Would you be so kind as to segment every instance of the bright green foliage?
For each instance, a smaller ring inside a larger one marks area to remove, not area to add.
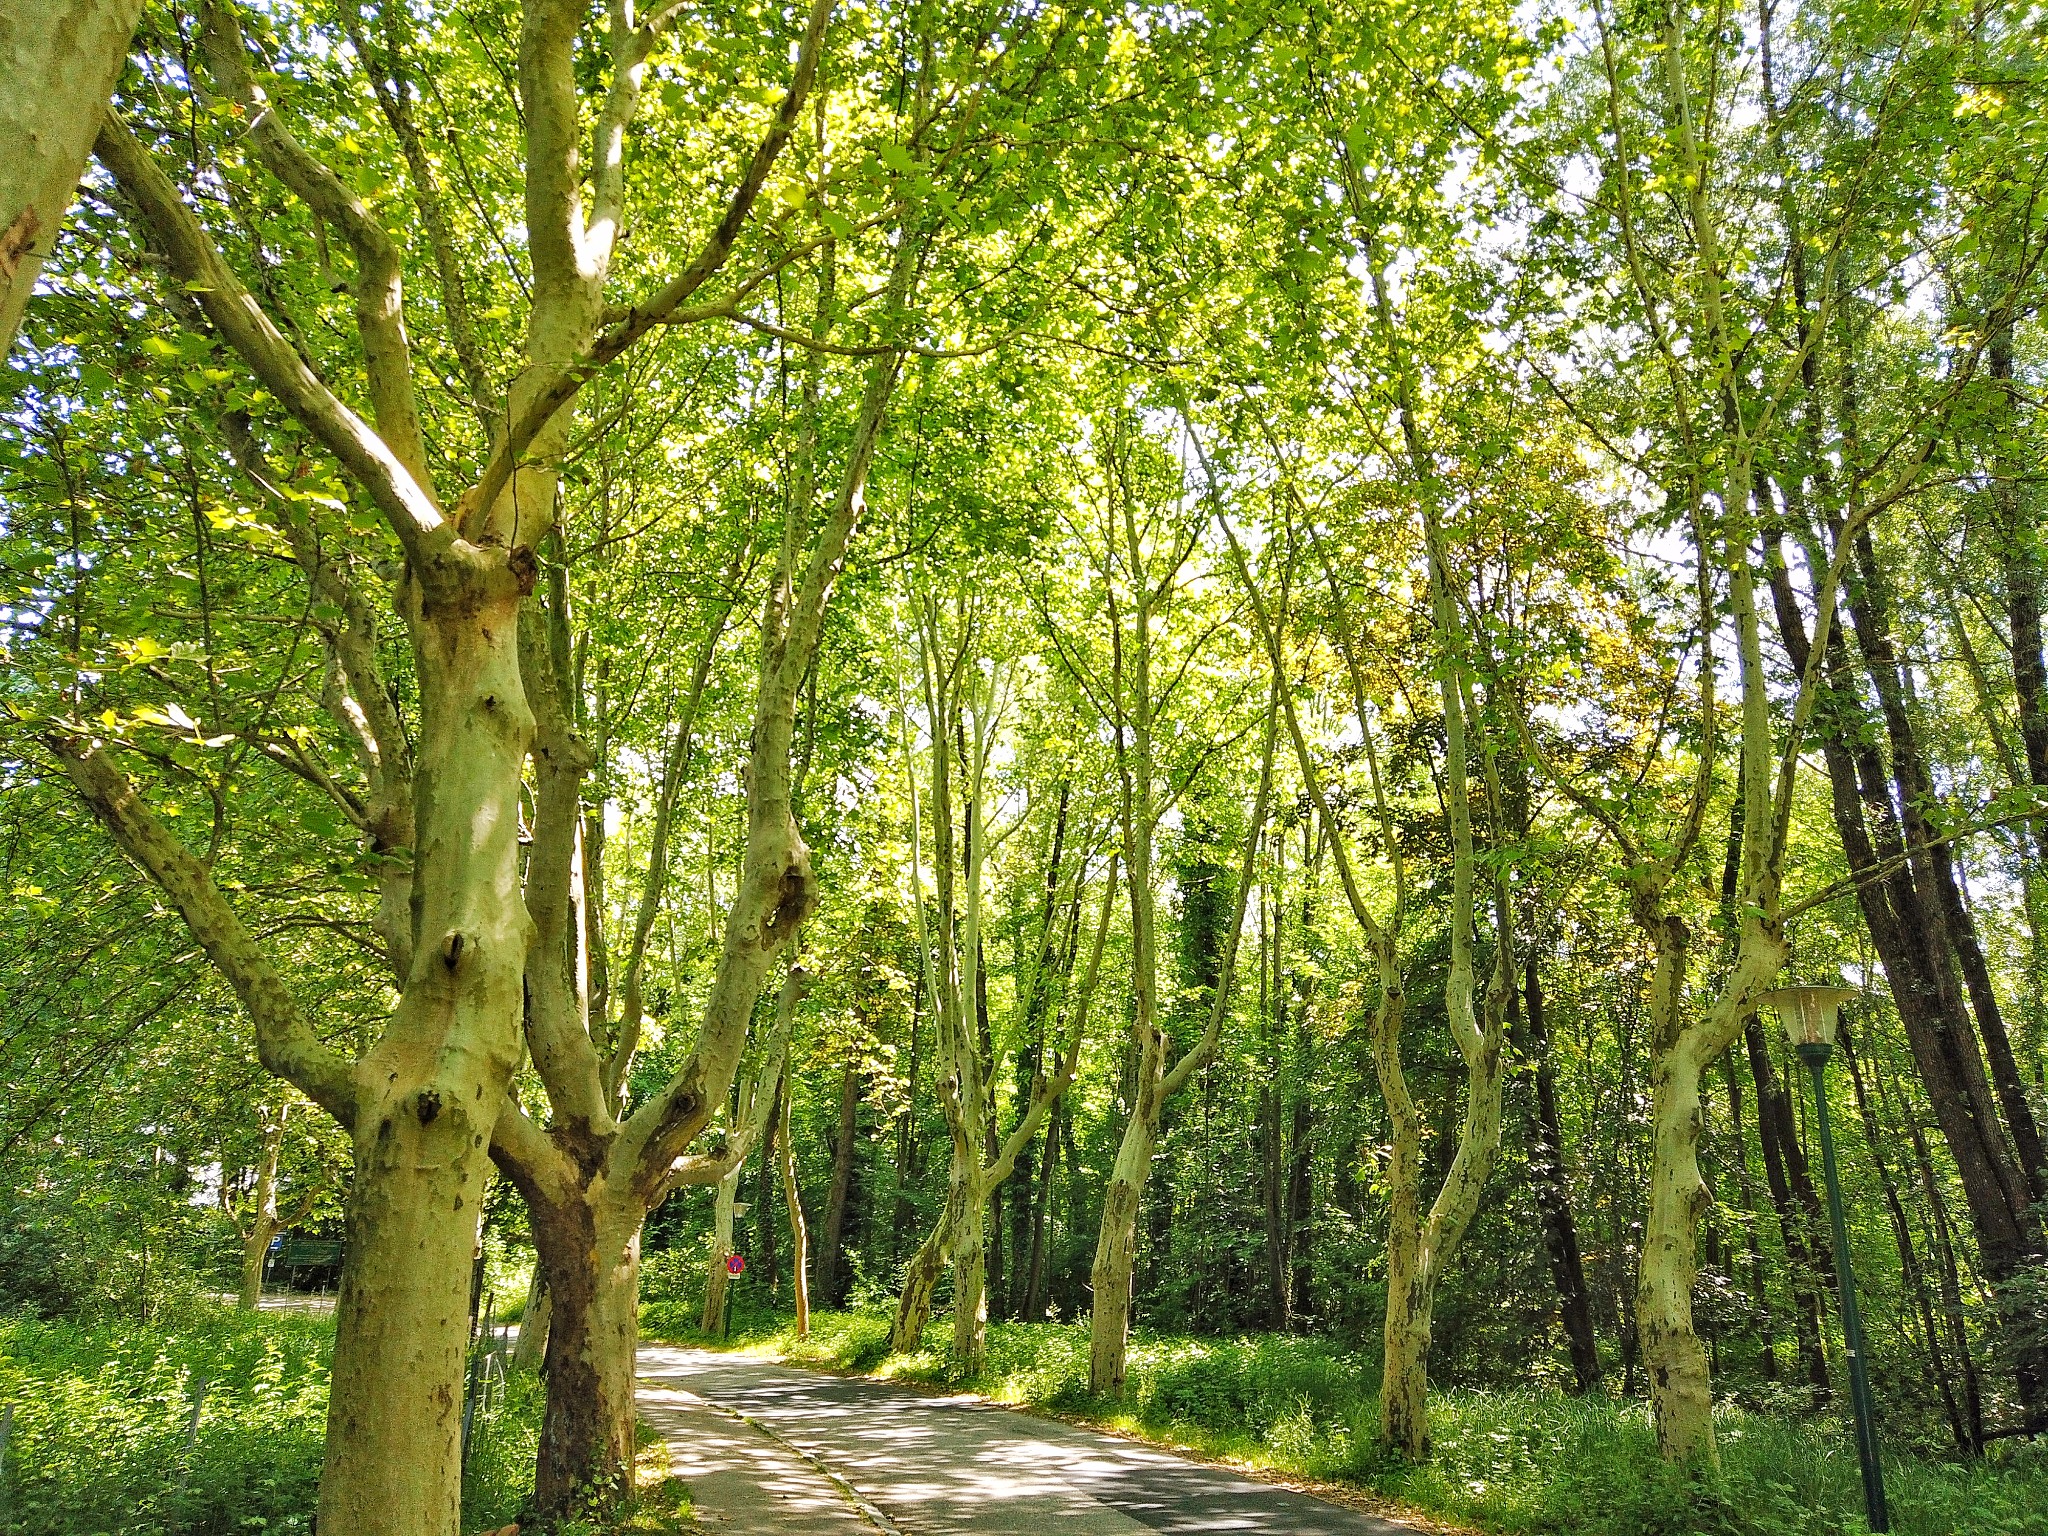
[[[0,1528],[24,1536],[223,1536],[243,1532],[306,1533],[321,1461],[333,1324],[323,1317],[269,1311],[248,1317],[206,1305],[185,1310],[159,1326],[0,1320],[0,1413],[13,1416],[0,1481]],[[537,1383],[516,1377],[490,1415],[478,1418],[465,1496],[465,1526],[495,1528],[516,1516],[530,1479],[540,1400]]]
[[[621,1018],[627,940],[650,892],[641,1034],[622,1107],[646,1105],[691,1056],[739,863],[767,574],[803,507],[806,467],[843,456],[871,356],[908,348],[813,667],[793,748],[796,813],[823,899],[794,957],[813,974],[787,1072],[815,1276],[829,1303],[885,1307],[942,1207],[950,1149],[934,1050],[932,732],[915,624],[928,600],[1001,703],[981,825],[985,995],[969,1000],[999,1134],[1056,1052],[1078,948],[1123,836],[1119,744],[1132,565],[1158,583],[1160,1015],[1177,1054],[1200,1035],[1234,895],[1271,667],[1251,587],[1274,613],[1288,740],[1215,1060],[1169,1105],[1141,1221],[1131,1411],[1508,1530],[1835,1532],[1853,1499],[1836,1433],[1842,1354],[1810,1212],[1813,1108],[1768,1015],[1703,1084],[1697,1332],[1710,1352],[1727,1465],[1715,1490],[1657,1468],[1633,1308],[1648,1179],[1650,952],[1626,880],[1674,843],[1696,785],[1703,831],[1673,872],[1669,914],[1690,925],[1681,1013],[1697,1017],[1744,916],[1723,896],[1736,799],[1734,572],[1762,584],[1758,702],[1792,781],[1785,883],[1793,974],[1868,982],[1829,1083],[1894,1494],[1905,1529],[2037,1536],[2039,1453],[2002,1452],[2043,1408],[2048,1234],[2019,1161],[2028,1121],[2048,1121],[2048,717],[2027,664],[2041,655],[2048,158],[2038,5],[844,4],[832,18],[819,87],[701,313],[655,331],[584,386],[564,447],[557,530],[528,613],[552,623],[582,784],[580,972],[599,1049]],[[5,1322],[11,1367],[79,1404],[63,1437],[27,1393],[7,1460],[21,1519],[48,1485],[173,1519],[180,1374],[274,1339],[293,1387],[223,1363],[186,1498],[276,1463],[276,1519],[302,1509],[318,1457],[317,1352],[297,1324],[187,1325],[188,1303],[233,1287],[221,1186],[243,1191],[274,1094],[233,994],[80,803],[49,749],[52,729],[84,733],[119,758],[153,812],[205,863],[323,1039],[360,1054],[393,1000],[378,889],[411,851],[380,849],[337,656],[366,635],[399,739],[420,738],[398,546],[363,490],[251,374],[174,279],[109,178],[92,172],[8,365],[0,415],[0,1309],[59,1318],[176,1319],[159,1347],[106,1331]],[[408,267],[404,303],[430,480],[446,501],[471,482],[519,364],[530,311],[516,3],[237,5],[263,89],[309,149],[366,200]],[[1435,1293],[1436,1462],[1402,1470],[1371,1448],[1372,1345],[1385,1302],[1391,1120],[1371,1056],[1382,979],[1334,862],[1353,851],[1361,904],[1395,927],[1425,1186],[1444,1178],[1466,1083],[1447,1002],[1455,873],[1438,677],[1468,690],[1482,886],[1498,872],[1520,944],[1504,1137],[1478,1216]],[[256,154],[251,122],[201,78],[194,5],[148,8],[119,105],[293,345],[354,408],[369,410],[348,250]],[[1131,908],[1120,896],[1077,1077],[988,1212],[992,1369],[1006,1393],[1071,1402],[1101,1196],[1130,1109]],[[790,8],[681,7],[651,57],[623,160],[635,195],[603,299],[623,311],[697,250],[789,71]],[[684,1189],[646,1227],[645,1318],[678,1335],[697,1321],[708,1200]],[[1940,929],[1938,1031],[1867,916],[1856,827],[1918,888],[1912,935]],[[782,1202],[744,1171],[740,1328],[786,1304]],[[346,1178],[334,1130],[296,1106],[284,1182],[307,1225],[339,1210]],[[477,1524],[509,1515],[533,1401],[479,1447]],[[1794,735],[1795,652],[1839,563],[1842,610],[1806,724]],[[873,1364],[868,1314],[821,1313],[807,1359]],[[526,1216],[508,1185],[488,1204],[501,1316]],[[1449,655],[1430,603],[1426,512],[1467,638]],[[611,62],[592,6],[574,60],[587,120]],[[287,535],[308,531],[362,610],[344,613]],[[422,134],[416,165],[376,89],[398,81]],[[882,283],[901,241],[919,249],[899,314]],[[1554,1245],[1567,1222],[1581,1260],[1575,1297]],[[537,1073],[517,1083],[527,1113],[551,1107]]]

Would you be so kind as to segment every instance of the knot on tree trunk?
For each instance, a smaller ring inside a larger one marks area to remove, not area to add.
[[[817,902],[816,881],[805,852],[800,847],[780,876],[776,905],[764,923],[762,931],[764,948],[776,948],[809,917]]]

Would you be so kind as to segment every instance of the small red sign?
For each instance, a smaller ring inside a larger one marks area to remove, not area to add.
[[[745,1261],[742,1255],[735,1253],[728,1256],[726,1263],[726,1269],[729,1276],[737,1277],[743,1274],[745,1267]]]

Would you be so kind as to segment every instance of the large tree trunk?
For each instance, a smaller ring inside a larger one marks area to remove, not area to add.
[[[0,138],[10,149],[0,166],[0,359],[10,349],[42,263],[54,245],[122,67],[141,9],[140,0],[12,0],[0,13]]]
[[[396,1536],[443,1536],[456,1528],[460,1502],[460,1386],[468,1339],[469,1283],[490,1163],[488,1147],[518,1055],[525,964],[532,926],[518,880],[521,781],[534,722],[523,692],[517,648],[518,614],[532,567],[485,550],[461,572],[408,581],[405,607],[419,668],[421,705],[415,901],[417,944],[411,976],[381,1041],[357,1064],[353,1174],[318,1519],[330,1531],[378,1530]]]
[[[1096,1251],[1091,1270],[1092,1305],[1090,1359],[1090,1391],[1096,1395],[1121,1396],[1125,1384],[1127,1344],[1138,1233],[1138,1221],[1156,1139],[1157,1111],[1144,1102],[1157,1094],[1145,1079],[1157,1079],[1157,1045],[1141,1053],[1139,1101],[1132,1109],[1106,1189]]]
[[[248,109],[248,136],[265,165],[346,238],[356,259],[356,320],[375,429],[330,391],[248,291],[156,160],[113,114],[100,114],[95,149],[177,279],[277,402],[337,459],[387,521],[406,556],[398,601],[411,635],[419,704],[418,744],[382,725],[385,679],[334,643],[356,705],[334,721],[375,759],[413,758],[411,878],[405,933],[385,932],[401,997],[377,1045],[352,1065],[321,1043],[202,865],[121,798],[128,786],[63,743],[66,766],[126,847],[172,897],[254,1018],[263,1065],[294,1082],[350,1129],[356,1153],[317,1523],[332,1533],[450,1536],[459,1528],[461,1391],[471,1272],[490,1152],[501,1135],[531,1143],[544,1135],[506,1097],[521,1045],[527,960],[535,930],[521,891],[522,778],[536,727],[522,673],[520,612],[539,568],[532,549],[550,529],[573,397],[589,377],[721,267],[799,113],[821,50],[831,0],[815,0],[788,92],[690,274],[598,357],[591,351],[623,189],[617,151],[657,27],[613,26],[615,78],[599,138],[612,137],[585,220],[577,95],[578,16],[562,7],[527,6],[518,37],[532,295],[523,369],[481,478],[444,510],[427,472],[405,338],[397,244],[342,181],[301,146],[257,88],[230,8],[203,6],[201,50],[221,96]],[[530,1037],[551,1096],[568,1089],[556,1123],[575,1156],[594,1272],[569,1284],[574,1264],[557,1264],[552,1353],[592,1360],[589,1386],[604,1404],[630,1400],[632,1271],[638,1223],[725,1095],[762,976],[817,898],[786,784],[791,703],[861,507],[861,492],[899,359],[887,353],[873,361],[839,499],[798,582],[802,521],[788,518],[780,580],[767,606],[751,768],[748,849],[698,1048],[677,1078],[624,1128],[603,1111],[593,1041],[544,1008]],[[535,759],[545,795],[566,770],[548,755],[575,744],[554,728]],[[901,309],[919,242],[900,241],[888,307]],[[383,824],[404,772],[371,790],[369,810]],[[591,1194],[610,1147],[618,1160],[603,1199]],[[547,1148],[539,1143],[508,1159],[534,1174]],[[582,1449],[560,1453],[558,1466],[592,1465]],[[333,570],[307,572],[323,598]],[[377,852],[397,852],[380,824]]]
[[[468,1332],[470,1277],[488,1169],[488,1130],[463,1102],[495,1108],[483,1082],[464,1094],[457,1072],[425,1085],[388,1066],[381,1074],[407,1090],[375,1095],[366,1082],[365,1100],[381,1101],[359,1126],[337,1324],[320,1505],[322,1524],[331,1530],[375,1530],[423,1536],[455,1530],[460,1501],[460,1389]]]
[[[1636,1302],[1639,1336],[1661,1452],[1668,1461],[1691,1462],[1713,1458],[1712,1399],[1707,1352],[1693,1328],[1692,1294],[1698,1271],[1696,1228],[1708,1200],[1696,1157],[1701,1123],[1700,1082],[1702,1069],[1693,1052],[1682,1048],[1666,1052],[1653,1062],[1651,1118],[1652,1156]]]
[[[971,1378],[979,1375],[986,1366],[986,1335],[989,1282],[986,1249],[987,1202],[972,1198],[965,1201],[952,1235],[953,1302],[951,1358],[956,1369]]]
[[[640,1212],[636,1206],[576,1199],[533,1212],[534,1231],[550,1297],[546,1354],[548,1388],[540,1437],[534,1506],[551,1520],[604,1510],[630,1489],[633,1446]]]

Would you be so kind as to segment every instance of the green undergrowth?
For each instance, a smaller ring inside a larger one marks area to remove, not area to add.
[[[64,1322],[0,1316],[0,1417],[11,1416],[0,1471],[0,1530],[12,1536],[216,1536],[310,1532],[321,1462],[333,1333],[331,1319],[278,1312],[247,1314],[200,1306],[168,1323]],[[515,1519],[531,1485],[540,1406],[538,1384],[515,1376],[475,1429],[465,1489],[464,1530],[494,1529]]]
[[[1089,1398],[1087,1326],[999,1324],[990,1327],[988,1371],[971,1385],[995,1400],[1058,1412],[1276,1472],[1359,1486],[1395,1503],[1491,1531],[1532,1536],[1851,1536],[1865,1529],[1853,1442],[1845,1425],[1826,1419],[1795,1423],[1727,1407],[1718,1418],[1724,1465],[1716,1478],[1691,1477],[1660,1462],[1643,1405],[1602,1397],[1573,1399],[1553,1392],[1437,1389],[1432,1393],[1433,1458],[1415,1467],[1388,1455],[1377,1443],[1377,1362],[1310,1340],[1272,1335],[1223,1340],[1133,1335],[1128,1389],[1121,1404]],[[1967,1465],[1897,1455],[1886,1460],[1893,1528],[1901,1536],[2048,1536],[2048,1447],[2007,1446],[1987,1461]],[[814,1313],[811,1337],[799,1341],[785,1321],[750,1312],[735,1317],[730,1346],[794,1363],[912,1382],[951,1382],[943,1355],[950,1324],[938,1320],[915,1355],[888,1356],[886,1314]],[[684,1327],[667,1336],[706,1342]]]

